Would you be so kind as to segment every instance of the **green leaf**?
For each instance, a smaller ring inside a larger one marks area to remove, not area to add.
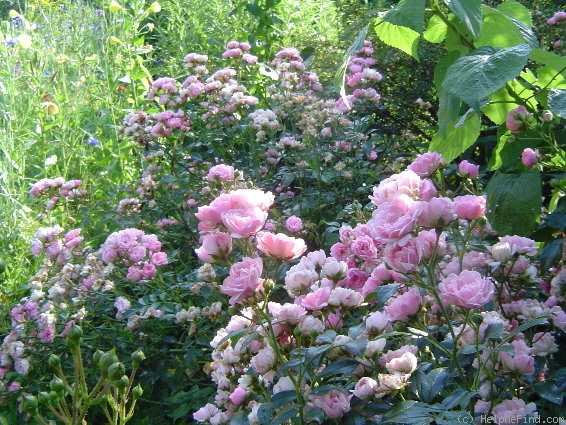
[[[451,410],[458,406],[462,408],[467,408],[469,403],[470,399],[476,395],[476,391],[468,391],[462,388],[459,388],[451,392],[451,394],[442,401],[441,404],[446,410]]]
[[[556,53],[549,52],[543,49],[533,49],[530,54],[530,59],[539,63],[550,66],[558,70],[563,69],[566,65],[566,57],[555,54]]]
[[[376,307],[378,308],[384,306],[388,299],[393,296],[396,292],[400,284],[393,283],[395,284],[389,284],[378,286],[375,292],[376,294]]]
[[[425,0],[400,0],[395,7],[383,15],[382,19],[385,21],[397,26],[408,27],[418,34],[422,34],[424,27],[425,6],[426,4]]]
[[[419,60],[417,48],[419,37],[419,33],[408,27],[395,25],[383,20],[384,19],[376,18],[375,23],[375,29],[377,37],[384,43],[398,49],[408,54],[417,60]]]
[[[369,23],[359,32],[354,42],[347,50],[344,58],[341,65],[334,78],[333,83],[334,87],[338,89],[342,98],[346,101],[345,80],[345,76],[350,60],[351,56],[357,51],[361,49],[366,38],[369,27]]]
[[[286,391],[282,391],[276,394],[271,397],[271,404],[274,409],[278,408],[284,405],[295,401],[297,397],[297,394],[295,390],[290,390]]]
[[[534,47],[539,47],[537,38],[531,29],[523,24],[520,20],[506,14],[499,10],[485,6],[483,7],[484,20],[480,34],[476,41],[475,46],[512,47],[525,42]]]
[[[562,118],[566,118],[566,90],[550,89],[548,96],[548,104],[550,109],[553,114],[557,116]]]
[[[545,381],[547,382],[540,382],[536,383],[533,387],[536,392],[544,399],[558,405],[563,405],[564,394],[562,390],[556,385],[551,382]]]
[[[434,419],[432,412],[433,410],[428,406],[422,403],[415,401],[404,401],[395,405],[387,412],[383,415],[381,423],[385,424],[389,423],[398,424],[409,424],[413,425],[430,424]]]
[[[440,130],[434,135],[429,146],[429,150],[441,153],[445,159],[449,162],[465,151],[475,143],[480,133],[480,118],[477,113],[473,113],[460,127],[456,127],[454,123],[446,125],[446,131],[444,135]]]
[[[470,55],[457,59],[448,69],[441,88],[458,97],[475,109],[479,109],[482,100],[504,86],[510,80],[518,76],[528,61],[530,48],[526,43],[514,47],[497,51],[489,48],[478,49]]]
[[[482,23],[482,14],[481,7],[482,3],[481,0],[445,0],[448,7],[465,25],[475,39],[479,36],[480,30]]]
[[[543,270],[547,270],[555,264],[561,258],[562,254],[562,250],[564,243],[564,239],[560,238],[552,241],[552,242],[545,246],[540,255],[539,261]]]
[[[531,98],[533,94],[532,90],[528,89],[517,79],[513,79],[504,87],[498,90],[489,97],[490,103],[482,107],[481,110],[489,119],[499,126],[504,123],[509,111],[519,106],[517,102],[517,97],[522,99]],[[511,96],[509,89],[514,93],[516,97]],[[521,78],[525,73],[526,72],[521,72]],[[535,102],[533,98],[530,102]]]
[[[503,339],[503,335],[504,329],[502,324],[500,323],[491,323],[486,327],[485,332],[485,339],[490,340],[501,340]]]
[[[272,425],[280,425],[286,423],[291,419],[298,416],[299,406],[295,405],[291,405],[282,410],[269,424]],[[291,421],[291,423],[295,423],[295,421]]]
[[[349,374],[353,372],[357,368],[359,364],[356,360],[344,358],[331,363],[326,366],[317,376],[321,378],[324,377]]]
[[[449,374],[446,368],[436,368],[428,373],[426,373],[419,371],[414,378],[415,380],[415,389],[417,390],[419,398],[426,403],[430,403],[441,393],[445,386]]]
[[[520,160],[522,151],[528,147],[535,148],[541,141],[536,139],[538,135],[530,131],[522,134],[518,140],[509,139],[509,135],[505,134],[501,135],[488,165],[489,170],[493,171],[505,167],[510,168],[516,166]]]
[[[262,403],[258,409],[257,414],[257,418],[260,424],[263,425],[270,425],[271,421],[272,411],[271,403]]]
[[[486,187],[487,197],[487,211],[486,216],[493,227],[500,235],[510,235],[529,236],[534,230],[541,212],[542,203],[541,198],[541,176],[538,170],[532,169],[521,173],[495,174]]]
[[[497,6],[498,10],[518,20],[526,26],[530,28],[533,26],[532,16],[530,10],[515,0],[506,0],[501,4]]]
[[[360,338],[362,339],[357,339],[347,342],[344,347],[349,354],[355,357],[361,357],[364,355],[368,342],[367,338]]]
[[[505,339],[509,341],[516,335],[526,330],[536,326],[548,324],[548,319],[545,317],[538,317],[530,319],[526,322],[509,332]]]
[[[445,22],[437,15],[433,15],[428,22],[427,28],[423,34],[424,39],[431,43],[439,43],[443,41],[446,37],[448,28]]]

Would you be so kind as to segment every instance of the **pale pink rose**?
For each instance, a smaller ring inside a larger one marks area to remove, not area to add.
[[[133,265],[128,268],[128,272],[127,273],[126,278],[135,281],[139,281],[143,279],[144,273],[143,269],[138,266]]]
[[[350,410],[350,400],[353,395],[348,395],[338,390],[332,390],[322,396],[310,396],[310,404],[314,407],[322,409],[328,418],[336,419],[341,417]]]
[[[234,405],[240,405],[244,402],[246,394],[246,393],[245,389],[239,386],[230,394],[229,399]]]
[[[499,358],[504,368],[510,371],[517,372],[524,375],[532,375],[535,371],[534,357],[531,356],[532,349],[526,345],[526,341],[518,339],[511,342],[514,350],[513,354],[501,351],[499,353]]]
[[[337,287],[332,289],[330,295],[328,299],[328,304],[332,306],[353,307],[357,307],[363,302],[363,298],[362,294],[357,291],[347,288]]]
[[[444,227],[456,219],[456,214],[454,213],[453,202],[450,198],[442,197],[435,197],[426,202],[424,201],[420,202],[420,210],[418,218],[418,225],[431,228]]]
[[[479,165],[475,165],[466,160],[464,160],[459,163],[458,170],[458,174],[459,174],[464,177],[473,179],[474,178],[478,177],[479,173]]]
[[[287,391],[295,390],[294,384],[293,383],[289,377],[285,376],[282,376],[273,387],[273,394],[276,394],[280,392]]]
[[[439,259],[443,256],[447,248],[446,243],[446,235],[443,231],[439,236],[434,228],[429,230],[424,230],[418,233],[417,238],[417,245],[421,247],[422,253],[422,258],[430,258],[434,253]]]
[[[414,353],[408,352],[404,352],[401,356],[393,358],[386,363],[385,366],[389,373],[394,374],[411,374],[416,370],[417,366],[417,358]]]
[[[285,288],[290,296],[298,296],[302,291],[311,286],[312,283],[318,278],[318,274],[313,270],[308,269],[304,269],[300,270],[291,268],[287,273],[285,279]]]
[[[341,280],[338,284],[346,288],[352,289],[358,291],[362,289],[368,277],[368,274],[356,267],[347,269],[347,274],[345,279]]]
[[[285,226],[288,231],[294,233],[298,232],[298,231],[302,230],[303,226],[302,220],[298,217],[293,215],[293,216],[288,217],[285,222]]]
[[[493,281],[489,278],[483,278],[481,274],[475,271],[467,270],[463,270],[459,275],[451,274],[440,282],[438,286],[440,297],[445,304],[465,308],[480,308],[491,300],[494,294],[494,286]]]
[[[342,317],[340,311],[336,311],[338,312],[332,312],[327,315],[325,323],[325,326],[329,328],[337,330],[342,328],[343,326],[343,322]]]
[[[153,264],[149,263],[143,266],[142,271],[143,279],[151,279],[155,276],[156,272],[156,268]]]
[[[223,283],[220,287],[220,291],[224,294],[230,296],[230,304],[235,304],[240,303],[254,294],[263,290],[263,284],[264,280],[260,278],[263,271],[263,264],[261,258],[252,258],[246,257],[240,262],[236,263],[231,267],[229,276],[224,279]]]
[[[536,415],[536,407],[535,403],[531,403],[527,404],[521,399],[515,397],[509,400],[505,400],[493,407],[491,412],[495,422],[499,425],[516,424],[521,423],[524,418],[528,415]]]
[[[274,351],[270,346],[266,346],[258,351],[258,352],[250,361],[250,366],[258,373],[262,374],[269,371],[274,365],[276,360]]]
[[[277,312],[271,312],[275,323],[283,325],[287,324],[292,325],[297,325],[302,318],[307,314],[305,308],[299,305],[290,303],[286,303],[281,305]]]
[[[392,350],[388,351],[382,355],[379,359],[379,364],[384,367],[390,361],[394,358],[400,357],[405,353],[409,352],[416,356],[418,351],[418,347],[413,345],[405,345],[396,350]]]
[[[212,263],[217,260],[226,258],[226,256],[232,251],[232,240],[231,236],[223,232],[216,232],[202,237],[202,246],[195,250],[198,257],[203,261]]]
[[[419,190],[420,200],[425,201],[429,201],[434,197],[437,195],[437,190],[435,185],[433,181],[427,178],[428,179],[423,179]]]
[[[367,317],[365,322],[366,324],[366,330],[368,333],[375,334],[375,333],[379,334],[381,333],[390,327],[390,318],[385,312],[377,311],[372,313]]]
[[[331,256],[340,261],[343,261],[347,259],[350,254],[350,250],[349,246],[343,243],[339,242],[337,242],[331,246],[330,250]]]
[[[378,374],[378,379],[379,385],[375,392],[381,397],[390,392],[404,388],[409,382],[410,375],[396,374]]]
[[[526,122],[530,115],[527,110],[525,106],[521,105],[514,109],[509,112],[506,118],[506,125],[507,129],[513,133],[519,133],[525,130],[527,126]]]
[[[298,327],[302,332],[307,333],[312,333],[319,334],[325,332],[325,325],[321,320],[310,315],[307,315],[303,317],[298,325]]]
[[[392,242],[401,238],[412,230],[416,224],[420,211],[419,204],[407,195],[399,195],[379,205],[372,214],[372,219],[367,223],[373,230],[374,237],[383,242]]]
[[[392,321],[401,321],[405,320],[410,316],[416,313],[419,309],[422,298],[420,295],[418,288],[412,288],[407,291],[393,298],[385,308],[384,311]]]
[[[454,211],[460,218],[468,220],[476,219],[483,216],[486,211],[486,202],[485,198],[481,196],[470,195],[456,196],[453,201]]]
[[[400,195],[406,195],[414,199],[418,199],[420,196],[420,191],[422,180],[414,171],[406,170],[402,172],[394,175],[380,182],[378,186],[374,188],[372,197],[370,195],[370,200],[377,206],[384,202],[390,201],[391,199]]]
[[[383,259],[386,264],[394,270],[400,273],[411,273],[416,271],[423,256],[423,247],[418,239],[409,237],[402,239],[396,243],[392,243],[385,246],[383,253]]]
[[[351,244],[350,247],[351,253],[359,257],[364,260],[372,259],[377,257],[378,250],[373,240],[370,236],[365,235],[357,237]]]
[[[231,166],[223,164],[212,166],[209,170],[206,177],[210,181],[223,181],[232,180],[234,177],[235,168]]]
[[[528,256],[535,256],[538,252],[538,248],[535,241],[529,238],[514,235],[510,236],[508,235],[499,238],[500,243],[508,243],[510,247],[511,251],[511,255],[517,254],[524,254]]]
[[[369,377],[362,377],[356,384],[353,391],[351,390],[352,394],[362,400],[369,399],[373,397],[377,388],[378,384],[375,380]]]
[[[307,247],[303,239],[291,237],[281,233],[276,234],[268,232],[260,232],[257,236],[257,248],[268,256],[285,261],[290,261],[299,257],[306,251]]]
[[[197,421],[202,423],[205,422],[210,421],[208,420],[217,414],[221,411],[215,406],[209,403],[208,403],[193,414],[193,418]]]
[[[246,238],[258,232],[264,225],[268,215],[268,213],[257,207],[249,207],[242,209],[233,209],[226,211],[221,214],[221,219],[223,224],[234,238]]]
[[[446,160],[442,156],[442,155],[436,152],[426,152],[426,153],[419,155],[406,169],[414,172],[421,177],[425,177],[434,174],[438,168],[446,164]]]
[[[540,156],[538,150],[534,150],[530,148],[525,148],[522,153],[521,156],[522,164],[529,168],[535,167],[534,166],[538,163]]]
[[[319,310],[327,306],[331,291],[331,287],[324,287],[316,290],[316,291],[309,293],[302,298],[300,302],[300,305],[308,310],[315,311]]]
[[[144,259],[147,253],[147,250],[145,246],[141,245],[137,245],[133,247],[128,251],[129,255],[129,259],[133,262],[138,262]]]
[[[341,279],[345,277],[348,267],[344,261],[337,261],[331,257],[322,267],[321,272],[321,277],[325,277],[331,280],[336,281]]]
[[[168,263],[168,258],[166,253],[161,251],[159,252],[155,252],[151,255],[150,260],[153,265],[158,266],[164,265]]]
[[[532,341],[532,355],[539,356],[546,356],[553,353],[558,352],[558,346],[555,341],[554,336],[549,332],[538,332],[533,336]]]
[[[254,207],[260,208],[263,211],[268,211],[274,201],[274,195],[270,192],[267,193],[257,189],[239,189],[234,191],[229,192],[232,208],[240,209]]]

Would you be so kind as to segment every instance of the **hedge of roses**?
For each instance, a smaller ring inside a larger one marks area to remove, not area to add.
[[[230,64],[211,71],[213,65],[205,55],[190,53],[183,60],[186,77],[157,77],[148,93],[148,109],[127,114],[120,133],[143,149],[141,177],[129,187],[121,188],[108,208],[90,205],[82,180],[46,179],[34,184],[29,194],[38,200],[47,225],[37,230],[30,252],[43,263],[29,282],[29,294],[11,309],[12,329],[0,346],[0,386],[6,401],[17,403],[27,414],[31,395],[48,391],[52,373],[44,361],[54,352],[68,360],[69,334],[80,324],[88,382],[97,383],[97,350],[115,351],[121,360],[141,348],[147,357],[137,375],[145,394],[137,403],[138,423],[170,423],[191,420],[213,424],[352,423],[453,423],[458,419],[491,415],[501,424],[550,413],[563,402],[564,372],[556,358],[566,325],[564,268],[541,268],[539,245],[525,236],[495,234],[487,220],[479,167],[468,160],[449,165],[437,152],[428,152],[408,161],[399,145],[371,132],[372,112],[381,102],[376,88],[381,80],[370,41],[361,42],[347,64],[344,96],[323,86],[296,49],[283,49],[270,64],[259,64],[247,43],[229,42],[222,58]],[[88,224],[67,229],[56,222],[69,210],[84,208],[100,213],[117,227],[106,235],[88,235]],[[508,131],[519,131],[525,119],[520,110],[509,113]],[[536,152],[523,152],[523,165],[536,165]],[[101,420],[102,413],[92,408],[90,421]],[[73,375],[72,364],[63,362],[65,372]]]

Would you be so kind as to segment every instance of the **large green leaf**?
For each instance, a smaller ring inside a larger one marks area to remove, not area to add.
[[[433,15],[428,22],[427,28],[423,34],[424,39],[432,43],[439,43],[443,41],[446,37],[448,29],[447,25],[438,15]]]
[[[550,109],[553,114],[557,116],[562,118],[566,118],[566,90],[551,89],[549,93],[548,98],[548,104]]]
[[[398,49],[408,54],[417,60],[419,59],[417,49],[418,41],[420,36],[419,33],[408,27],[396,25],[379,18],[375,19],[375,29],[377,37],[384,43]]]
[[[474,144],[480,133],[480,117],[476,112],[468,115],[468,119],[460,126],[456,128],[456,123],[447,124],[445,135],[440,130],[436,133],[430,143],[429,150],[441,153],[448,162],[450,162]]]
[[[530,48],[526,43],[514,47],[497,51],[493,49],[485,48],[477,49],[473,54],[457,59],[448,69],[441,88],[453,94],[478,111],[482,100],[504,86],[509,81],[519,75],[523,68],[527,64]]]
[[[411,29],[419,34],[423,34],[424,26],[425,7],[426,3],[425,0],[400,0],[395,7],[383,15],[382,19],[394,25],[399,26],[406,27]]]
[[[482,12],[481,10],[482,0],[445,0],[446,3],[449,9],[462,21],[475,39],[479,36],[480,30],[482,23]]]
[[[489,46],[505,48],[515,46],[522,43],[526,43],[534,47],[538,47],[538,41],[532,29],[528,27],[521,21],[499,10],[485,6],[483,8],[483,23],[481,31],[475,42],[476,46]]]
[[[542,204],[541,197],[541,176],[538,170],[532,169],[521,173],[495,174],[486,187],[487,197],[487,217],[494,229],[501,235],[510,235],[529,236],[534,230],[540,216]]]
[[[530,28],[533,26],[532,18],[530,10],[517,1],[515,0],[506,0],[501,4],[497,6],[498,10],[516,19],[526,26]]]

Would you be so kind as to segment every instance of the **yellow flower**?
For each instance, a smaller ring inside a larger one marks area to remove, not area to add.
[[[157,13],[161,11],[161,6],[158,2],[154,2],[150,5],[149,10],[150,12]]]
[[[26,34],[21,34],[17,37],[18,43],[18,45],[25,49],[26,49],[30,48],[32,44],[32,40],[30,36]]]
[[[51,102],[44,102],[40,103],[40,105],[41,109],[42,107],[46,113],[47,114],[55,115],[59,113],[59,108],[55,103]]]
[[[109,39],[109,44],[112,45],[120,44],[123,42],[120,39],[114,36],[111,36]]]
[[[69,61],[71,60],[68,56],[63,54],[58,54],[55,59],[57,63],[61,64],[67,61]]]
[[[117,1],[113,0],[112,0],[109,5],[109,10],[112,12],[117,12],[123,10],[123,8]]]

